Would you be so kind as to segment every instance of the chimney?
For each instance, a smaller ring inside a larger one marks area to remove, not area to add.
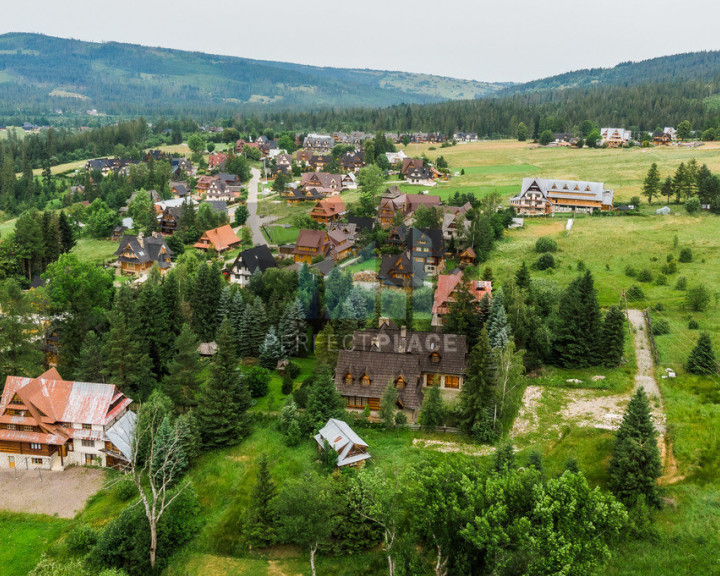
[[[406,326],[403,325],[400,330],[400,337],[404,339],[404,337],[405,339],[407,334],[407,330]]]
[[[141,232],[139,232],[137,236],[137,241],[139,245],[143,248],[144,248],[144,234]]]

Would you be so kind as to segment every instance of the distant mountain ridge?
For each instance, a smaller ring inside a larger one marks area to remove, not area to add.
[[[112,42],[96,43],[24,33],[0,34],[0,112],[20,106],[48,106],[79,111],[91,108],[109,114],[158,113],[180,111],[196,112],[204,109],[242,106],[249,109],[273,105],[286,108],[333,107],[379,107],[402,103],[427,103],[455,99],[471,99],[491,95],[507,87],[509,83],[488,83],[406,72],[329,68],[265,61]]]

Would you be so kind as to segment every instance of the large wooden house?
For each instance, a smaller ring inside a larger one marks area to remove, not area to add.
[[[11,468],[61,470],[70,465],[96,465],[122,468],[132,457],[131,443],[136,421],[136,415],[128,409],[132,401],[111,384],[64,381],[54,367],[37,378],[7,376],[0,404],[0,468]]]
[[[318,201],[310,213],[310,217],[317,222],[325,225],[339,220],[346,212],[346,208],[342,199],[336,195],[332,197],[324,198]]]
[[[439,275],[432,310],[432,326],[439,327],[443,325],[444,317],[449,313],[451,304],[456,301],[460,290],[463,290],[464,286],[461,272],[458,270],[450,274],[444,275]],[[492,285],[490,281],[473,280],[468,283],[467,288],[475,303],[478,304],[485,296],[492,298]]]
[[[336,385],[349,410],[362,410],[368,405],[371,411],[379,411],[382,394],[390,383],[394,385],[398,393],[397,405],[412,421],[418,417],[426,389],[437,385],[446,396],[455,396],[462,388],[466,374],[467,343],[464,336],[434,332],[416,332],[397,327],[386,319],[381,319],[379,328],[357,331],[353,334],[352,348],[340,350],[334,376]]]
[[[168,246],[160,233],[155,233],[151,236],[145,236],[141,233],[136,236],[132,235],[124,235],[115,253],[118,257],[120,272],[124,274],[134,275],[148,272],[156,263],[162,272],[171,267],[171,258],[173,253]]]
[[[231,266],[228,271],[227,276],[230,282],[238,284],[242,287],[248,286],[253,274],[265,272],[267,269],[277,267],[276,262],[267,245],[262,244],[240,252]]]
[[[325,172],[310,172],[302,174],[301,178],[300,187],[307,190],[313,188],[322,192],[325,196],[336,195],[342,191],[343,181],[343,176],[340,174],[333,174]]]
[[[230,225],[225,225],[220,227],[205,231],[194,247],[206,251],[212,248],[220,254],[226,251],[240,246],[241,241]]]
[[[304,229],[299,232],[298,240],[292,253],[296,263],[302,263],[311,264],[314,258],[320,256],[324,257],[328,255],[331,246],[327,231],[323,230],[310,230]]]
[[[525,216],[544,215],[557,212],[564,213],[591,213],[597,210],[608,211],[613,209],[614,190],[605,189],[604,183],[596,182],[524,178],[520,193],[509,200],[510,205],[514,207],[518,215]]]
[[[631,131],[620,128],[613,128],[609,127],[601,129],[601,138],[604,144],[611,148],[617,148],[627,144],[632,139],[632,135]]]
[[[400,254],[386,254],[382,256],[378,276],[378,280],[384,285],[402,289],[422,287],[426,277],[424,262],[416,262],[411,256],[409,250]]]
[[[442,231],[438,229],[425,229],[411,228],[406,237],[406,245],[413,262],[422,264],[424,271],[426,275],[433,276],[442,271],[444,267],[445,243],[443,236]]]
[[[170,236],[174,234],[179,227],[181,216],[181,208],[179,207],[166,206],[164,209],[159,222],[161,233],[166,236]]]

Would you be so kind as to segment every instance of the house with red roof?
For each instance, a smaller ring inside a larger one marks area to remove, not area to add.
[[[128,409],[132,401],[111,384],[65,381],[54,367],[35,379],[8,375],[0,402],[0,468],[62,470],[69,465],[95,465],[123,468],[132,457],[132,438],[136,423],[136,414]]]
[[[328,255],[331,246],[327,231],[323,230],[314,230],[302,229],[299,233],[295,248],[293,252],[295,263],[304,263],[311,264],[314,258],[318,256],[324,257]]]
[[[240,246],[241,241],[230,225],[225,225],[220,227],[205,231],[194,247],[206,251],[213,247],[219,253]]]
[[[464,289],[461,270],[457,270],[452,273],[445,275],[439,275],[432,310],[432,325],[437,327],[442,326],[444,317],[450,310],[450,305],[456,301],[459,291]],[[492,298],[492,286],[490,281],[485,281],[475,280],[468,283],[468,289],[475,302],[479,304],[484,297]]]
[[[318,201],[310,213],[310,217],[317,222],[323,224],[327,224],[336,221],[347,212],[345,204],[341,198],[337,196],[331,196]]]
[[[223,167],[227,159],[228,155],[219,151],[218,153],[211,153],[208,158],[208,165],[209,169],[219,168]]]

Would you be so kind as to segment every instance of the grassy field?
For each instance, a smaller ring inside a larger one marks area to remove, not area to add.
[[[72,523],[68,520],[46,516],[0,512],[0,532],[3,544],[0,548],[0,559],[1,571],[4,576],[25,576],[37,563],[42,555],[52,544]]]
[[[287,244],[296,242],[299,234],[299,230],[295,228],[285,228],[285,226],[277,225],[269,225],[262,228],[263,235],[268,242],[272,244],[279,245]]]
[[[71,252],[77,254],[79,259],[98,263],[102,263],[112,259],[114,254],[118,247],[118,243],[107,240],[100,240],[89,238],[80,238]]]

